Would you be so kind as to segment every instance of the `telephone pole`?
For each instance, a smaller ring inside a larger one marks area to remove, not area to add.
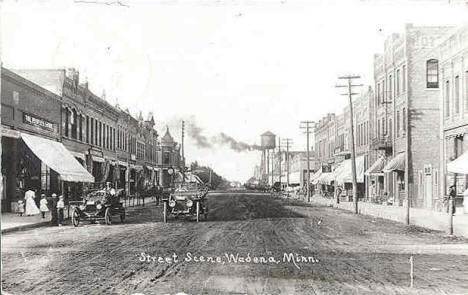
[[[183,178],[183,182],[185,182],[185,165],[184,148],[184,137],[185,127],[185,123],[182,119],[181,137],[181,161],[182,167],[180,167],[182,171]]]
[[[338,77],[338,79],[347,80],[347,85],[337,85],[336,88],[347,88],[348,92],[340,95],[348,96],[349,100],[350,116],[350,137],[351,151],[352,173],[353,198],[355,213],[358,214],[358,205],[357,184],[356,161],[354,137],[354,119],[353,112],[352,95],[357,95],[360,93],[353,93],[353,87],[362,87],[362,84],[352,84],[353,80],[361,78],[358,76],[353,76],[349,75],[345,76]]]
[[[283,140],[283,144],[287,145],[286,146],[286,161],[287,179],[287,187],[289,187],[290,183],[289,175],[290,173],[289,156],[289,149],[292,143],[292,139],[290,138],[286,138],[284,139]]]
[[[310,189],[310,151],[309,136],[311,132],[311,124],[313,124],[316,122],[312,121],[302,121],[299,123],[303,124],[300,126],[300,129],[304,129],[306,130],[305,132],[307,139],[307,199],[309,203],[310,201],[310,196],[311,198]]]
[[[281,167],[282,158],[281,153],[281,139],[278,135],[278,157],[279,155],[278,159],[279,163],[278,162],[279,174],[280,192],[281,191],[282,185],[282,177],[281,172],[282,174]]]

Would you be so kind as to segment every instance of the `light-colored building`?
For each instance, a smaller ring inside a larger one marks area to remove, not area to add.
[[[436,199],[434,205],[436,210],[442,210],[444,207],[442,203],[442,196],[448,194],[448,187],[455,184],[457,189],[457,212],[463,212],[462,205],[466,208],[468,204],[463,204],[462,194],[468,186],[466,174],[468,170],[468,162],[461,156],[468,151],[468,25],[451,31],[442,41],[436,49],[435,53],[438,59],[434,59],[434,66],[438,60],[439,75],[438,79],[441,99],[440,101],[441,135],[441,154],[440,193],[440,197]],[[451,162],[457,158],[457,163],[458,169],[448,169],[459,173],[451,173],[447,168],[447,163]],[[467,167],[467,171],[463,172],[463,167]]]

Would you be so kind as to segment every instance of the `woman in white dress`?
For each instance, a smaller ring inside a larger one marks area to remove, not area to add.
[[[31,190],[27,190],[25,194],[26,208],[25,212],[26,216],[35,215],[39,214],[40,212],[35,202],[35,192]]]

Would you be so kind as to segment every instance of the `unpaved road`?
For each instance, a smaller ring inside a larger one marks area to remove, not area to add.
[[[84,225],[79,227],[43,228],[7,234],[2,237],[3,289],[12,294],[174,294],[181,292],[192,294],[463,294],[468,292],[468,246],[466,240],[446,237],[442,233],[427,231],[380,219],[356,215],[331,208],[308,205],[300,202],[273,198],[268,195],[226,194],[209,195],[210,214],[208,221],[199,223],[188,220],[172,220],[167,225],[161,222],[161,208],[153,205],[137,210],[129,216],[127,224],[101,225]],[[414,255],[414,288],[409,287],[409,256]],[[309,262],[294,262],[283,259],[285,254],[296,253]],[[238,254],[242,257],[251,257],[243,262],[229,261],[224,254]],[[193,257],[202,255],[211,258],[210,262],[194,262]],[[184,261],[188,253],[192,253],[192,261]],[[158,263],[159,255],[163,257],[164,263]]]

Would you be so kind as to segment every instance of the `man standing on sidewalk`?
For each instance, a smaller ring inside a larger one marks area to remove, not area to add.
[[[58,226],[62,226],[62,224],[64,217],[64,210],[65,206],[63,196],[61,196],[63,195],[59,196],[59,199],[57,203],[57,212],[58,222]]]
[[[57,196],[54,192],[52,195],[51,206],[51,221],[52,225],[57,225]]]

